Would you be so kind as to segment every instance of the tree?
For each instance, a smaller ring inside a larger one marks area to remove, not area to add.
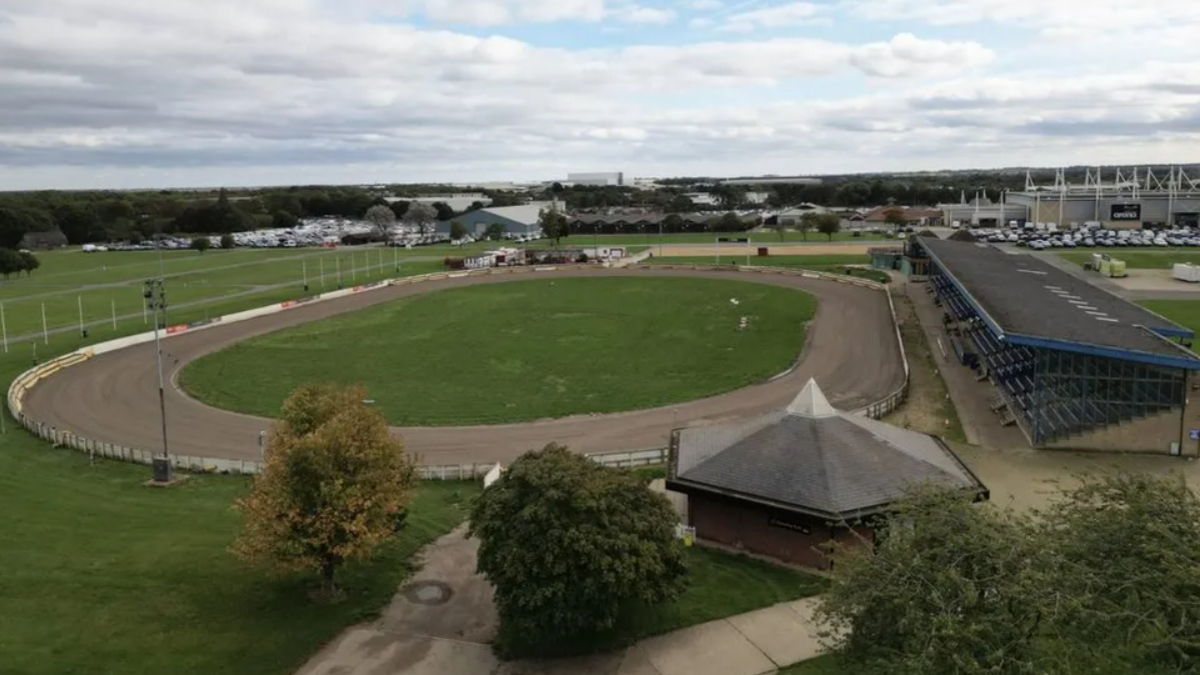
[[[815,221],[816,230],[820,233],[826,235],[831,242],[833,235],[840,231],[840,217],[836,214],[830,213],[816,214]]]
[[[437,220],[441,222],[449,221],[451,219],[455,217],[456,213],[452,207],[445,203],[441,202],[435,202],[431,205],[434,208]]]
[[[684,221],[682,217],[676,213],[671,213],[663,218],[662,225],[665,232],[670,233],[677,233],[682,232],[684,225]]]
[[[781,218],[776,217],[775,223],[770,226],[778,235],[780,242],[784,241],[786,237],[787,226]]]
[[[19,253],[12,249],[4,248],[0,248],[0,275],[3,275],[4,279],[8,280],[12,274],[21,272],[21,262]]]
[[[801,215],[797,223],[797,229],[801,234],[803,240],[807,242],[807,234],[816,229],[817,221],[817,213],[809,210]]]
[[[278,210],[272,213],[272,227],[278,229],[290,229],[296,227],[299,223],[299,219],[290,212],[283,210]]]
[[[20,251],[17,256],[18,266],[18,272],[24,271],[27,276],[31,276],[32,272],[39,268],[41,264],[39,259],[32,252],[26,251]]]
[[[232,235],[228,234],[223,234],[220,238],[219,244],[221,249],[229,250],[235,248],[235,239]]]
[[[1040,515],[1051,571],[1045,585],[1044,602],[1056,612],[1051,633],[1075,652],[1089,650],[1071,660],[1107,665],[1123,660],[1131,672],[1196,672],[1200,664],[1200,498],[1179,475],[1161,477],[1144,474],[1114,474],[1086,478]]]
[[[335,576],[339,567],[348,560],[364,558],[394,535],[412,491],[415,474],[411,460],[404,454],[402,443],[390,434],[384,417],[364,402],[367,393],[360,387],[308,386],[299,387],[284,403],[280,417],[271,430],[265,449],[265,469],[255,479],[250,494],[235,503],[245,522],[232,550],[242,558],[280,571],[304,570],[320,573],[322,599],[332,599],[338,595]]]
[[[544,238],[552,239],[556,248],[559,244],[560,239],[565,238],[569,235],[569,223],[565,215],[561,213],[555,208],[541,211],[539,215],[539,222]]]
[[[406,200],[398,200],[390,203],[389,206],[398,220],[402,220],[408,211],[411,202]]]
[[[192,239],[189,247],[194,250],[198,251],[202,254],[211,248],[211,240],[207,237],[196,237]]]
[[[1034,672],[1040,613],[1034,600],[1040,592],[1038,575],[1031,570],[1042,548],[1029,522],[996,509],[975,507],[967,494],[942,488],[916,488],[889,513],[887,528],[876,546],[855,546],[838,551],[833,580],[816,613],[825,640],[837,645],[837,654],[859,666],[850,672],[893,673],[908,675],[934,673],[1015,675]]]
[[[885,223],[892,227],[893,232],[897,232],[902,228],[907,225],[908,221],[903,210],[899,208],[891,208],[884,212]]]
[[[452,240],[456,241],[460,240],[467,235],[467,229],[462,223],[456,220],[451,222],[450,227],[450,236]]]
[[[420,235],[425,235],[430,225],[434,222],[437,212],[431,205],[423,202],[412,202],[405,213],[403,220],[405,223],[416,228]]]
[[[719,232],[740,232],[746,229],[745,223],[735,212],[727,212],[720,217],[709,221],[709,228],[714,231]]]
[[[507,229],[503,223],[493,223],[488,225],[485,231],[485,237],[489,240],[499,240],[503,239]]]
[[[497,646],[510,655],[547,655],[574,651],[632,614],[674,599],[681,590],[686,573],[682,544],[673,534],[678,518],[666,498],[649,490],[631,473],[599,465],[558,445],[523,454],[477,501],[471,514],[469,535],[481,539],[477,567],[495,587],[495,598],[501,621]]]
[[[389,240],[391,236],[391,231],[396,221],[395,213],[388,206],[382,205],[375,205],[366,210],[364,220],[370,223],[378,230],[378,234],[381,239],[385,241]]]

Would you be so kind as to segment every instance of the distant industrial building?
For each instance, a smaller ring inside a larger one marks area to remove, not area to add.
[[[418,202],[430,204],[437,203],[444,203],[456,212],[465,211],[477,202],[485,206],[491,205],[493,199],[482,193],[455,193],[451,194],[426,195],[415,197],[389,197],[384,199],[389,203],[401,201]]]
[[[611,172],[607,173],[568,173],[567,182],[574,185],[595,186],[624,186],[625,184],[623,172]]]
[[[1111,182],[1105,182],[1102,169],[1088,170],[1083,185],[1067,183],[1064,170],[1057,171],[1055,182],[1052,186],[1037,186],[1027,174],[1025,191],[1008,194],[1008,203],[1018,205],[1024,210],[1029,221],[1068,225],[1072,223],[1099,222],[1108,228],[1140,228],[1144,226],[1200,226],[1200,181],[1187,176],[1182,168],[1172,167],[1166,176],[1158,176],[1151,170],[1125,172],[1117,168]]]

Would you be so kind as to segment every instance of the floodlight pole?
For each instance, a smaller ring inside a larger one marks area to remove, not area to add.
[[[168,432],[165,404],[165,382],[160,332],[160,311],[165,318],[165,312],[167,305],[166,296],[162,277],[158,279],[146,281],[144,285],[144,296],[147,303],[154,312],[154,334],[157,362],[161,425],[162,429],[162,457],[169,459]]]

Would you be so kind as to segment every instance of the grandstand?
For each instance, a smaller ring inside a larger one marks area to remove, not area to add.
[[[1184,447],[1185,426],[1200,427],[1200,405],[1189,409],[1187,397],[1192,376],[1200,367],[1200,357],[1189,349],[1193,332],[1032,256],[1008,253],[992,246],[919,237],[911,244],[912,254],[930,259],[930,288],[945,311],[943,319],[950,333],[974,344],[981,379],[990,379],[997,391],[994,407],[1005,422],[1017,423],[1033,446],[1163,452]]]

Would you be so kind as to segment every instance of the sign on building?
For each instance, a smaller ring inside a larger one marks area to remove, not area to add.
[[[1141,204],[1112,204],[1110,213],[1111,217],[1111,221],[1142,221]]]

